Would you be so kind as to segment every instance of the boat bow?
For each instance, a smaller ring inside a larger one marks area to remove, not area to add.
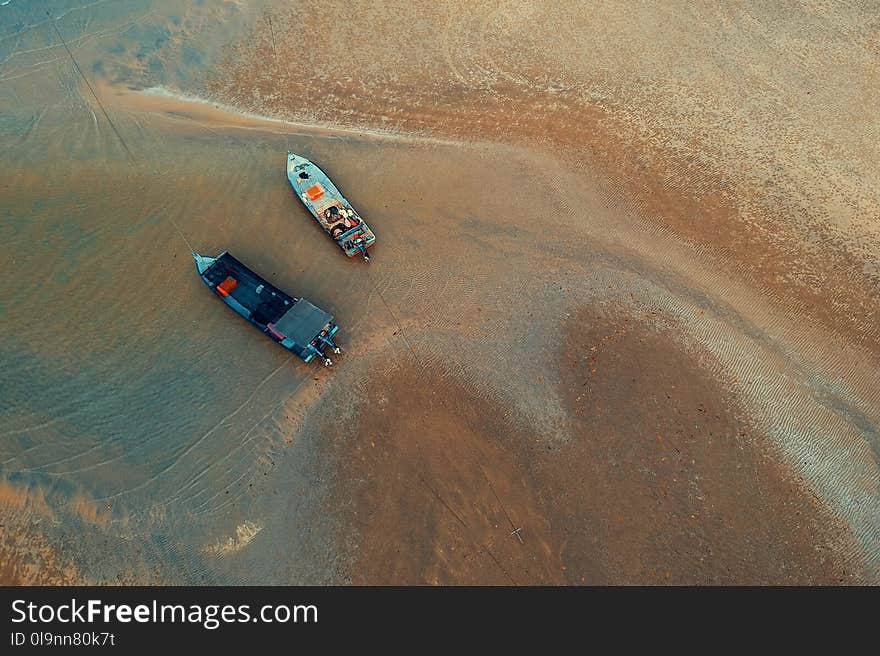
[[[192,252],[192,255],[195,261],[198,272],[201,275],[215,262],[216,258],[212,257],[204,256],[196,252]]]

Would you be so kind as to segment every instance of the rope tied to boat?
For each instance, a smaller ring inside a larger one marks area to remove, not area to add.
[[[102,101],[81,68],[57,25],[55,17],[47,9],[46,14],[50,19],[53,27],[56,33],[79,75],[91,93],[111,128],[121,144],[126,153],[130,164],[135,164],[136,160],[132,152],[125,141]],[[195,251],[184,233],[172,216],[169,215],[168,218],[177,232],[193,255]]]

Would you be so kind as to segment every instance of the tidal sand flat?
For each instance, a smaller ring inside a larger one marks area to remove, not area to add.
[[[876,110],[867,100],[876,91],[877,25],[854,9],[805,6],[775,12],[753,4],[719,11],[659,3],[639,8],[443,3],[377,8],[370,3],[330,3],[321,9],[278,3],[56,3],[49,16],[10,4],[0,12],[0,105],[2,256],[11,285],[1,290],[0,574],[5,582],[314,583],[876,583],[880,577],[878,292]],[[308,367],[249,328],[214,299],[195,273],[189,250],[215,254],[227,249],[279,287],[333,312],[345,351],[332,368]],[[378,234],[371,264],[344,258],[294,198],[283,169],[288,149],[318,162]]]

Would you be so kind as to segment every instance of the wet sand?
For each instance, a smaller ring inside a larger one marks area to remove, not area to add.
[[[837,160],[793,159],[766,190],[753,180],[778,164],[761,158],[762,148],[785,141],[774,113],[760,120],[764,142],[718,141],[717,115],[685,113],[670,123],[670,106],[623,94],[634,69],[668,83],[678,75],[629,57],[609,69],[620,38],[537,47],[555,24],[535,8],[456,15],[453,4],[420,8],[420,20],[355,5],[312,16],[270,4],[239,15],[223,3],[190,6],[183,12],[133,4],[128,15],[99,17],[108,23],[75,50],[132,157],[127,155],[97,103],[62,57],[0,87],[11,112],[0,126],[9,174],[2,183],[3,261],[22,286],[0,294],[4,331],[2,440],[3,578],[8,582],[319,583],[876,583],[880,550],[877,326],[872,170],[853,154],[868,144],[813,116],[796,119],[838,141]],[[224,310],[197,280],[189,247],[207,253],[227,249],[280,286],[335,313],[346,352],[333,369],[305,367]],[[378,233],[372,264],[345,260],[305,214],[287,186],[283,163],[287,148],[318,161]],[[763,82],[725,66],[689,89],[711,97],[708,79],[762,96]],[[325,52],[295,44],[343,11],[339,43]],[[812,179],[859,187],[848,220]],[[680,129],[705,124],[699,160],[683,167]],[[682,8],[668,18],[695,46],[715,43]],[[749,34],[742,15],[712,19],[737,25],[733,61],[765,61],[740,49]],[[125,30],[136,8],[145,17],[141,58]],[[594,15],[581,28],[618,24],[611,15]],[[584,61],[604,62],[603,78]]]

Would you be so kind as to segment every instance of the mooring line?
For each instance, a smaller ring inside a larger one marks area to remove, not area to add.
[[[131,161],[135,161],[134,157],[99,97],[86,77],[74,56],[50,12],[45,13],[50,17],[53,28],[61,41],[71,60],[78,73],[89,89],[96,101],[109,124],[119,140]]]
[[[393,319],[398,327],[398,331],[414,358],[417,364],[421,365],[420,360],[410,342],[406,336],[401,323],[397,316],[393,311],[384,296],[378,284],[373,277],[371,272],[368,271],[367,274],[373,284],[373,288],[383,303],[386,309]]]
[[[136,163],[136,159],[109,114],[103,103],[93,87],[85,75],[60,31],[54,18],[48,10],[46,13],[49,17],[53,27],[69,56],[76,70],[88,88],[100,108],[108,123],[120,142],[126,153],[131,163]],[[185,243],[192,254],[196,252],[182,230],[172,216],[168,215],[168,218],[176,231]]]

